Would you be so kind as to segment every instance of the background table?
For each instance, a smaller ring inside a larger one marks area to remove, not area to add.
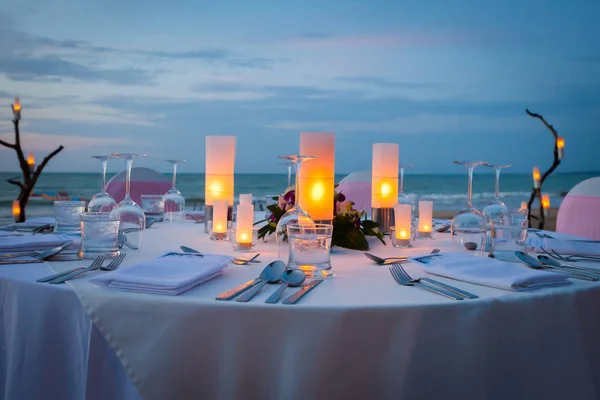
[[[144,398],[259,398],[263,399],[328,398],[495,398],[596,399],[600,393],[600,312],[600,284],[574,281],[573,286],[517,293],[441,279],[481,296],[479,300],[452,301],[418,289],[397,286],[385,267],[374,266],[358,252],[337,249],[332,257],[336,276],[320,285],[296,306],[263,304],[272,287],[247,304],[214,301],[214,295],[257,276],[265,262],[275,258],[275,246],[266,243],[259,248],[263,265],[229,267],[222,276],[177,297],[91,290],[85,279],[73,284],[85,303],[107,294],[93,316],[98,328],[91,324],[75,294],[68,287],[36,284],[34,280],[48,274],[48,268],[39,264],[0,267],[0,320],[2,324],[0,371],[0,392],[8,399],[62,398],[136,398],[133,381]],[[173,224],[160,224],[145,232],[143,250],[127,255],[125,266],[186,244],[199,250],[233,254],[229,244],[209,242],[200,224],[184,221]],[[440,233],[434,241],[416,241],[417,248],[402,253],[426,254],[434,247],[449,248],[449,235]],[[372,252],[379,255],[399,255],[399,250],[375,244]],[[102,324],[109,318],[118,318],[118,330]],[[422,275],[416,264],[405,266],[414,277]]]

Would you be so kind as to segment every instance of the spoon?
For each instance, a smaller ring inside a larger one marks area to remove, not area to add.
[[[27,256],[35,258],[41,260],[43,260],[59,253],[71,245],[73,241],[68,241],[54,248],[48,249],[41,252],[34,252],[36,251],[28,252],[24,252],[8,254],[4,254],[0,256],[0,260],[2,260],[19,257]]]
[[[282,275],[285,270],[286,266],[282,261],[278,260],[271,263],[264,268],[260,275],[261,282],[256,285],[236,299],[237,302],[247,302],[251,300],[267,283],[278,283],[280,280]]]
[[[402,260],[406,260],[408,258],[402,256],[398,257],[394,257],[382,258],[369,253],[364,253],[365,256],[373,261],[378,264],[381,265],[385,264],[387,262],[397,263],[398,262],[402,262]]]
[[[245,265],[249,263],[260,263],[260,261],[256,260],[255,259],[261,254],[259,253],[258,253],[249,259],[235,258],[237,259],[232,260],[232,264],[233,263],[237,265]]]
[[[281,285],[264,303],[277,303],[287,287],[296,287],[301,285],[305,281],[306,277],[305,273],[303,271],[295,269],[290,270],[286,270],[281,276]]]
[[[565,270],[565,269],[544,264],[539,260],[521,251],[516,251],[515,254],[524,264],[533,269],[544,269],[544,267],[558,270],[572,278],[591,281],[596,281],[600,280],[599,278],[580,272]]]
[[[550,267],[554,267],[561,268],[572,271],[578,273],[583,273],[591,276],[600,277],[600,271],[589,268],[587,268],[571,265],[562,264],[558,261],[548,256],[544,255],[539,255],[538,260],[543,264]]]

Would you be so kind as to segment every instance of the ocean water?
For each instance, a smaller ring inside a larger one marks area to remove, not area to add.
[[[467,195],[467,177],[466,173],[455,175],[436,175],[406,174],[404,184],[405,192],[416,199],[434,200],[434,210],[459,210],[465,206]],[[35,192],[65,192],[71,197],[81,197],[88,200],[100,189],[100,173],[43,173],[36,185]],[[253,193],[255,200],[262,200],[268,195],[280,193],[287,187],[287,174],[235,174],[235,193]],[[532,179],[530,174],[517,174],[503,173],[500,180],[501,198],[509,207],[518,208],[522,201],[527,201],[531,192]],[[546,180],[543,190],[551,195],[551,207],[558,207],[563,195],[578,183],[591,177],[600,175],[600,173],[555,173]],[[177,187],[186,198],[186,208],[200,208],[204,202],[204,174],[190,174],[180,173],[177,177]],[[476,170],[474,178],[473,201],[476,208],[481,209],[494,197],[494,176],[490,173],[483,173]],[[12,200],[16,199],[18,192],[16,187],[7,183],[6,180],[19,174],[2,172],[0,176],[0,217],[10,217]],[[28,217],[47,215],[53,202],[34,197],[28,204]],[[339,182],[346,175],[338,175],[335,182]]]

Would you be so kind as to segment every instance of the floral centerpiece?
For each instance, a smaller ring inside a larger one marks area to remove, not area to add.
[[[334,192],[334,213],[333,224],[332,245],[351,249],[364,251],[369,249],[369,244],[365,236],[375,236],[385,245],[383,238],[384,234],[380,231],[377,223],[373,221],[364,219],[365,211],[361,211],[353,209],[354,203],[348,200],[343,193]],[[278,203],[267,206],[267,209],[272,212],[268,219],[256,223],[268,222],[258,230],[258,238],[261,239],[274,233],[281,217],[290,209],[294,206],[296,198],[294,186],[290,186],[283,195],[273,198]]]

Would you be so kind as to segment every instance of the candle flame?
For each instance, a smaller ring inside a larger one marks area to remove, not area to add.
[[[27,160],[27,164],[31,167],[35,165],[35,159],[34,154],[30,152],[28,155]]]
[[[13,108],[15,112],[17,112],[21,111],[21,106],[20,99],[18,97],[14,99],[14,101]]]
[[[540,171],[538,167],[534,167],[533,170],[533,179],[536,180],[540,180],[541,178],[541,176]]]
[[[423,224],[423,228],[426,232],[427,231],[431,228],[428,227],[430,226],[426,224],[424,226]]]
[[[14,200],[13,203],[12,210],[13,216],[19,216],[21,212],[20,204],[18,200]]]
[[[405,230],[401,230],[400,233],[400,238],[406,238],[407,236],[407,232]]]
[[[221,224],[217,224],[215,227],[215,231],[218,232],[223,232],[223,226]]]
[[[542,207],[545,209],[549,209],[550,207],[550,201],[549,194],[545,193],[543,194],[542,195]]]
[[[248,234],[246,233],[242,233],[241,232],[240,241],[244,242],[244,243],[248,241]]]
[[[312,187],[311,192],[311,196],[314,201],[322,200],[325,194],[325,188],[323,182],[320,182],[320,181],[315,183]]]
[[[390,184],[386,182],[385,182],[381,184],[381,195],[383,196],[387,196],[391,194],[392,190],[392,188]]]
[[[564,149],[565,145],[565,141],[563,137],[558,137],[556,141],[557,148],[560,149]]]
[[[223,187],[220,182],[216,181],[215,181],[211,183],[209,190],[215,193],[218,193],[223,191]]]

